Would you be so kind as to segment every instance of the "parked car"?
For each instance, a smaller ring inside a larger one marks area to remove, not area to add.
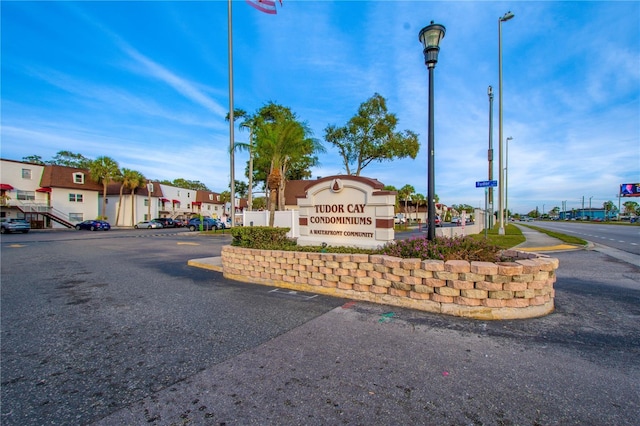
[[[210,218],[204,218],[201,222],[200,218],[194,218],[188,221],[188,227],[191,232],[192,231],[200,230],[200,226],[202,222],[202,230],[214,230],[223,229],[223,225],[220,221]]]
[[[150,228],[158,229],[163,228],[163,224],[154,220],[149,220],[151,221],[142,221],[133,226],[137,229],[143,228],[141,229],[152,229]]]
[[[89,230],[93,231],[100,230],[107,231],[111,229],[111,227],[109,223],[105,221],[101,220],[86,220],[75,225],[75,230]]]
[[[173,219],[169,218],[155,218],[157,219],[153,219],[153,221],[158,222],[160,222],[163,226],[163,228],[176,227],[175,222]]]
[[[230,220],[224,221],[221,219],[212,219],[217,222],[218,229],[227,229],[231,228],[231,222]]]
[[[443,225],[443,223],[440,217],[440,216],[437,215],[434,220],[436,228],[437,227],[442,227]],[[428,229],[429,223],[428,217],[426,221],[424,224],[424,229]]]
[[[181,219],[173,219],[174,226],[177,227],[181,227],[185,226],[186,221],[184,221]]]
[[[25,220],[21,219],[11,219],[3,218],[0,226],[0,230],[2,234],[15,232],[28,233],[31,228],[30,223]]]

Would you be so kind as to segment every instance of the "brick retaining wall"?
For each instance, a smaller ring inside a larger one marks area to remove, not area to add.
[[[539,317],[550,313],[554,310],[554,284],[559,261],[544,255],[510,250],[503,252],[504,256],[515,260],[511,262],[471,262],[459,260],[442,261],[434,260],[406,259],[382,255],[315,253],[249,249],[225,245],[222,250],[223,275],[227,278],[245,282],[261,284],[333,296],[416,309],[431,312],[480,319],[507,319]]]

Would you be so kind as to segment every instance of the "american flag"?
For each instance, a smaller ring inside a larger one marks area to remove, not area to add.
[[[265,13],[270,14],[276,14],[277,12],[276,8],[276,4],[274,0],[245,0],[249,5]],[[283,1],[280,1],[281,6]]]

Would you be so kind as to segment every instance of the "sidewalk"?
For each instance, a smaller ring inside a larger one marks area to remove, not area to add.
[[[514,249],[529,252],[548,252],[583,249],[583,246],[568,244],[563,241],[527,227],[515,224],[521,230],[523,235],[526,239],[526,241],[512,248]]]

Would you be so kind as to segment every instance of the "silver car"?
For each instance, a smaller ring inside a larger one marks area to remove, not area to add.
[[[163,227],[162,223],[152,220],[148,221],[142,221],[138,223],[133,227],[137,229],[143,228],[141,229],[152,229],[152,228],[156,229],[163,228]]]
[[[28,233],[31,228],[30,223],[22,219],[11,219],[3,218],[0,224],[0,230],[2,234],[14,232]]]

